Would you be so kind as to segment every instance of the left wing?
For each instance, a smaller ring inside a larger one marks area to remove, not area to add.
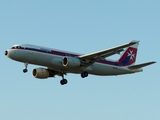
[[[92,64],[97,61],[101,60],[105,58],[121,52],[124,51],[123,49],[130,46],[135,44],[139,42],[140,41],[136,41],[134,40],[126,44],[124,44],[119,46],[104,50],[89,54],[78,56],[82,61],[83,62],[83,66],[87,66]]]
[[[130,66],[129,69],[134,70],[135,69],[139,69],[143,67],[145,67],[152,64],[157,63],[153,61],[154,62],[149,62],[141,64]]]

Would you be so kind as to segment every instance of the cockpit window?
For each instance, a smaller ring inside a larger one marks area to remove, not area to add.
[[[10,49],[22,49],[22,47],[20,46],[14,46]]]

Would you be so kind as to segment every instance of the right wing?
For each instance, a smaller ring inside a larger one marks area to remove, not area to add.
[[[122,50],[127,47],[131,46],[135,44],[138,44],[139,41],[136,41],[134,40],[126,44],[124,44],[119,46],[104,50],[89,54],[78,56],[83,62],[83,66],[88,66],[92,64],[97,61],[102,60],[105,58],[121,52],[125,50]]]

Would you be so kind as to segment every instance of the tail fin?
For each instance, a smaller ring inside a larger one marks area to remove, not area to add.
[[[136,61],[137,54],[139,42],[137,42],[137,43],[127,48],[118,61],[120,63],[121,63],[122,66],[127,66],[134,65]]]

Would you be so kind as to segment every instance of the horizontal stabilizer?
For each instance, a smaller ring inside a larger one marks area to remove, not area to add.
[[[141,64],[130,66],[129,69],[139,69],[143,67],[145,67],[152,64],[157,63],[153,61],[154,62],[149,62]]]

